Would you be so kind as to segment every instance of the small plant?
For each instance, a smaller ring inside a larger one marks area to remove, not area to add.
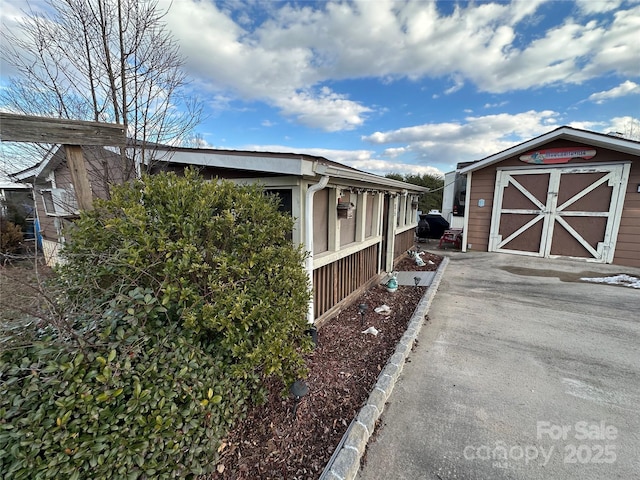
[[[22,245],[23,235],[21,228],[3,217],[0,217],[0,254],[12,254],[19,253]]]

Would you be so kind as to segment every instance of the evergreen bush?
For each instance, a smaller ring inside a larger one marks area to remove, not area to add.
[[[6,478],[183,478],[215,469],[217,442],[244,413],[249,403],[262,400],[264,378],[275,376],[287,385],[304,373],[303,353],[310,347],[305,316],[309,295],[302,250],[286,239],[294,220],[278,212],[276,199],[265,196],[259,186],[239,186],[227,181],[206,181],[191,169],[184,176],[161,174],[115,188],[109,201],[96,201],[94,210],[81,214],[63,251],[64,261],[49,293],[52,315],[23,346],[15,343],[0,354],[0,472]]]

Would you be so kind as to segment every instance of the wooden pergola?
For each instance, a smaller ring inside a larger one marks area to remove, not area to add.
[[[88,179],[87,171],[82,151],[82,145],[102,146],[124,146],[126,141],[125,130],[122,125],[96,122],[48,118],[22,115],[0,112],[0,141],[5,142],[45,143],[63,145],[71,174],[71,178],[77,197],[78,207],[83,210],[92,209],[92,194]]]

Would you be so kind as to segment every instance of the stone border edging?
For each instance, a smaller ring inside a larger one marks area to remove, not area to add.
[[[444,257],[432,282],[413,314],[406,330],[396,347],[394,354],[389,358],[365,404],[351,424],[341,440],[337,454],[332,457],[321,475],[319,480],[354,480],[359,469],[361,458],[365,451],[369,439],[373,433],[377,421],[380,417],[403,368],[406,359],[410,353],[415,342],[449,261],[449,257]]]

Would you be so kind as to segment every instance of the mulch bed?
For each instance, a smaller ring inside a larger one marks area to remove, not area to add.
[[[442,257],[428,252],[422,251],[420,257],[424,261],[426,265],[421,267],[421,266],[416,265],[415,261],[406,254],[400,261],[396,262],[394,269],[396,271],[436,271],[442,261]]]
[[[311,390],[298,405],[295,415],[293,398],[282,398],[283,385],[275,382],[268,385],[268,399],[264,405],[254,407],[227,437],[219,449],[221,455],[216,472],[205,477],[209,479],[318,479],[352,420],[368,397],[380,372],[393,352],[427,287],[400,286],[395,293],[390,293],[382,286],[376,285],[364,293],[358,300],[322,325],[318,333],[318,347],[306,357],[310,375],[305,381]],[[442,260],[439,256],[425,253],[422,258],[428,264],[420,268],[408,257],[399,261],[394,269],[398,271],[435,271]],[[387,317],[376,313],[373,309],[384,304],[392,309]],[[357,308],[362,302],[368,306],[364,321]],[[377,336],[361,333],[372,325],[379,331]]]

